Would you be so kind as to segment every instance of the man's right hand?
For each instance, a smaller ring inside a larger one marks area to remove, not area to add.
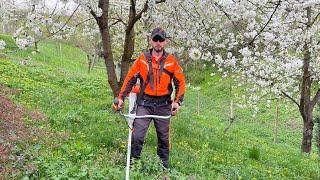
[[[122,109],[123,105],[123,100],[119,98],[115,98],[113,103],[112,108],[116,111],[118,111]]]

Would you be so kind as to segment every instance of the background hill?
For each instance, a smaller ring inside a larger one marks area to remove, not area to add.
[[[40,179],[124,179],[125,167],[127,132],[127,125],[119,115],[112,112],[111,107],[113,96],[106,79],[106,74],[101,63],[88,74],[87,55],[76,47],[58,42],[51,42],[41,43],[39,47],[39,53],[32,53],[31,49],[20,51],[13,44],[11,38],[1,35],[10,48],[6,49],[6,55],[0,59],[0,143],[1,162],[0,167],[0,177],[19,179]],[[311,155],[300,154],[300,149],[302,122],[297,110],[292,104],[278,101],[278,120],[275,124],[277,110],[276,102],[268,107],[261,102],[259,113],[253,117],[253,108],[234,106],[235,120],[225,134],[224,130],[230,125],[230,103],[235,98],[230,95],[230,86],[232,79],[224,79],[217,73],[211,77],[211,71],[198,67],[187,69],[186,75],[190,84],[187,89],[184,106],[176,117],[172,118],[171,133],[171,144],[170,169],[169,176],[173,179],[320,179],[319,158],[315,149]],[[156,155],[156,139],[154,127],[149,130],[143,152],[142,160],[132,168],[132,178],[137,179],[161,179],[162,174],[161,167]],[[235,90],[241,95],[245,95],[240,88]],[[277,127],[276,142],[275,141],[275,127]]]

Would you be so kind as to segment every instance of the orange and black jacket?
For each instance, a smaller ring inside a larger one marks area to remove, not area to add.
[[[179,64],[177,59],[172,55],[164,52],[162,57],[157,61],[151,54],[152,50],[141,54],[135,61],[133,65],[129,71],[125,79],[119,94],[118,98],[124,100],[125,96],[130,92],[132,88],[136,83],[139,78],[142,92],[143,93],[150,96],[171,96],[173,91],[172,82],[173,81],[175,88],[175,96],[174,101],[181,104],[183,100],[185,91],[185,79],[182,68]]]

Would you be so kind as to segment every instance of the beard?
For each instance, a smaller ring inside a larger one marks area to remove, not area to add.
[[[154,50],[158,53],[162,52],[163,50],[163,48],[161,47],[154,47]]]

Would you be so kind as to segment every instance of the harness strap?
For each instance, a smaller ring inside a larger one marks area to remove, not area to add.
[[[148,62],[148,68],[149,66],[148,75],[146,81],[141,85],[140,92],[137,99],[139,101],[144,93],[144,91],[148,83],[150,83],[150,87],[153,91],[154,85],[153,73],[152,64],[152,57],[151,52],[152,54],[152,48],[150,51],[144,52],[144,55],[146,59]],[[160,59],[160,71],[158,77],[159,83],[160,81],[160,79],[163,72],[170,73],[168,70],[164,69],[165,60],[166,60],[169,54],[168,53],[164,51],[164,52],[161,58]],[[172,77],[172,75],[169,76]]]
[[[164,70],[164,65],[167,58],[169,54],[168,53],[164,51],[164,52],[160,60],[160,69],[159,76],[158,77],[160,83],[160,79],[162,74]]]
[[[142,97],[142,96],[144,93],[144,91],[146,87],[150,80],[151,84],[150,85],[152,90],[153,88],[153,81],[152,64],[151,55],[151,51],[148,52],[144,52],[144,55],[148,62],[149,69],[148,71],[148,75],[145,82],[141,83],[140,91],[137,97],[137,101],[139,101]],[[142,76],[140,82],[144,81],[143,80]]]
[[[174,73],[169,71],[170,70],[168,70],[164,68],[163,71],[165,73],[169,75],[172,80]]]
[[[153,91],[154,86],[153,88],[154,83],[153,78],[152,62],[152,60],[151,51],[147,52],[145,52],[144,55],[146,58],[148,62],[149,69],[148,72],[148,77],[147,75],[148,83],[146,79],[146,86],[150,81],[150,86]]]

